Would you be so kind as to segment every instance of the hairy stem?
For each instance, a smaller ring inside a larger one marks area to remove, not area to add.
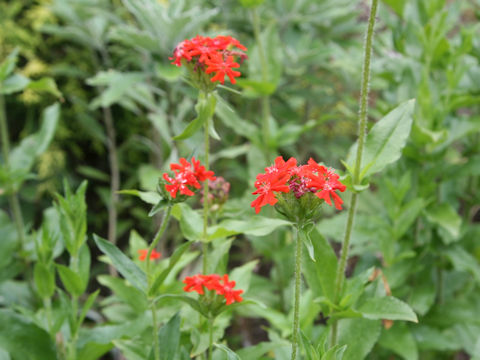
[[[204,274],[206,274],[208,266],[208,236],[207,229],[208,231],[209,209],[208,197],[209,195],[209,181],[208,179],[204,182],[203,193],[203,232],[202,236],[203,242],[202,248],[203,256],[203,263],[202,269]],[[206,171],[209,171],[209,162],[210,140],[209,136],[210,116],[208,116],[205,122],[204,127],[204,164]],[[208,104],[208,99],[209,93],[205,94],[204,95]]]
[[[23,217],[18,197],[16,192],[12,188],[8,189],[9,193],[9,203],[12,213],[13,218],[16,228],[21,249],[25,248],[24,247],[25,241],[25,230]],[[8,125],[7,120],[4,100],[3,95],[0,95],[0,129],[2,145],[2,153],[4,160],[5,166],[8,170],[9,166],[9,159],[10,147],[8,135]]]
[[[156,360],[160,360],[160,352],[159,341],[157,332],[158,326],[156,312],[155,302],[153,300],[151,303],[152,320],[153,334],[154,358]]]
[[[360,175],[362,158],[367,128],[368,97],[369,93],[370,68],[375,20],[378,4],[378,0],[372,0],[365,41],[364,52],[364,59],[362,73],[361,92],[360,101],[358,135],[358,144],[354,167],[353,181],[353,185],[359,185],[360,181]],[[345,272],[348,256],[350,241],[354,223],[358,194],[354,192],[351,197],[346,227],[343,240],[340,260],[337,269],[335,283],[334,296],[335,304],[339,303],[345,279]],[[330,343],[333,347],[337,340],[337,334],[338,330],[337,319],[332,323]]]
[[[301,260],[302,242],[299,236],[299,229],[294,227],[294,239],[296,244],[295,261],[295,289],[294,312],[294,319],[292,333],[292,347],[291,360],[295,360],[297,356],[298,335],[299,329],[299,313],[300,301],[301,279]]]
[[[215,319],[213,318],[208,320],[209,324],[209,341],[208,356],[208,360],[212,360],[213,344],[213,339],[214,321]]]

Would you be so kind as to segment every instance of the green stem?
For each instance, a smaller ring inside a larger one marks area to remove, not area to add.
[[[297,356],[298,333],[299,331],[299,316],[301,281],[301,260],[302,242],[299,236],[299,229],[294,227],[294,238],[296,243],[295,264],[295,289],[294,312],[294,318],[292,334],[292,349],[291,360],[295,360]]]
[[[208,360],[210,360],[212,359],[213,347],[213,339],[214,321],[215,319],[213,318],[208,320],[209,324],[209,341],[208,356]]]
[[[149,247],[147,254],[146,261],[146,268],[147,278],[149,282],[150,280],[150,275],[149,277],[150,269],[150,260],[151,254],[153,250],[157,245],[167,227],[170,218],[172,206],[168,205],[165,211],[165,213],[163,217],[162,222],[152,242]]]
[[[203,256],[203,262],[202,266],[203,274],[207,274],[208,264],[208,234],[209,206],[208,200],[209,192],[209,181],[208,179],[204,182],[203,193],[203,232],[202,236],[203,242],[202,248]],[[211,119],[208,115],[204,125],[204,162],[205,170],[209,172],[209,163],[210,140],[209,131],[210,123]],[[204,94],[207,103],[209,102],[208,97],[211,96],[207,93]]]
[[[256,44],[257,44],[260,61],[262,80],[264,83],[268,82],[268,64],[266,58],[265,51],[261,37],[260,21],[258,15],[256,7],[254,7],[251,11],[252,22]],[[269,124],[271,113],[270,102],[270,98],[268,95],[264,95],[261,102],[262,110],[262,132],[265,149],[264,149],[267,162],[271,161],[270,160],[270,150],[269,146],[270,140],[270,129]]]
[[[367,118],[369,90],[370,70],[375,19],[378,5],[378,0],[372,0],[372,4],[369,17],[364,49],[364,60],[363,64],[360,103],[359,116],[358,139],[358,144],[354,168],[353,181],[353,185],[359,185],[360,181],[360,175],[363,152],[367,127]],[[346,227],[342,247],[340,261],[337,267],[334,295],[335,304],[339,303],[345,279],[345,271],[348,258],[348,252],[354,223],[358,194],[354,192],[351,197]],[[334,320],[332,325],[330,342],[331,346],[335,346],[337,339],[337,335],[338,329],[337,320]]]
[[[154,359],[156,360],[160,360],[160,352],[159,341],[157,332],[158,326],[156,312],[155,303],[153,300],[151,303],[152,320],[153,324],[152,323],[153,329]]]
[[[69,339],[68,350],[68,360],[76,360],[77,358],[77,350],[76,348],[78,336],[78,327],[79,327],[77,315],[78,315],[78,299],[76,296],[72,296],[72,307],[73,325],[73,329],[71,329],[71,338]]]
[[[19,240],[21,249],[25,248],[24,247],[25,241],[25,231],[24,222],[18,197],[16,192],[12,188],[8,189],[9,194],[9,202],[18,235]],[[10,147],[8,135],[8,126],[5,107],[4,99],[2,95],[0,95],[0,129],[2,145],[2,152],[6,169],[9,170],[9,159]]]

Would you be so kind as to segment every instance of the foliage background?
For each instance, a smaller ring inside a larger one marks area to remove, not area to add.
[[[132,247],[132,236],[151,240],[160,219],[148,217],[149,208],[138,198],[113,193],[112,177],[119,177],[118,189],[156,190],[157,177],[181,156],[202,156],[201,135],[182,141],[172,141],[194,117],[195,92],[182,80],[182,72],[167,60],[178,41],[200,34],[232,34],[248,47],[249,60],[241,66],[243,78],[235,88],[242,96],[220,89],[224,102],[218,105],[214,124],[220,139],[212,141],[213,169],[231,183],[230,200],[219,217],[234,216],[249,220],[253,178],[278,154],[305,162],[310,157],[340,169],[355,138],[363,35],[368,6],[364,1],[266,0],[257,7],[242,7],[248,1],[62,0],[17,0],[0,2],[0,60],[18,46],[20,53],[17,72],[35,80],[47,75],[55,79],[61,95],[29,89],[5,97],[11,143],[17,143],[40,127],[40,112],[58,98],[61,103],[61,116],[51,146],[35,160],[35,177],[24,183],[19,194],[27,228],[38,229],[55,192],[61,192],[64,177],[76,189],[83,179],[89,179],[86,201],[88,208],[88,232],[108,237],[109,207],[115,203],[118,217],[116,239],[120,248]],[[400,160],[372,179],[369,190],[362,193],[348,272],[358,274],[373,265],[382,268],[393,294],[409,303],[419,316],[419,324],[395,324],[392,330],[378,329],[378,341],[368,358],[377,359],[469,359],[480,355],[479,285],[480,281],[479,209],[480,141],[479,97],[480,85],[479,1],[459,1],[385,0],[381,4],[376,31],[371,87],[370,118],[372,124],[401,102],[416,98],[413,128]],[[285,229],[266,236],[239,235],[230,248],[229,269],[255,260],[249,293],[269,304],[270,314],[243,313],[226,329],[231,347],[237,349],[288,334],[288,323],[278,313],[289,312],[292,294],[291,281],[293,272],[292,245]],[[6,262],[0,282],[0,304],[6,308],[22,297],[32,312],[39,306],[18,274],[5,271],[11,264]],[[317,229],[334,244],[341,240],[346,215],[327,210]],[[108,306],[108,291],[103,291],[104,303],[94,308],[100,322],[116,324],[126,320]],[[185,235],[173,221],[161,249],[168,255]],[[313,338],[322,318],[305,316],[303,325]],[[93,255],[92,276],[106,272],[105,264],[95,260],[98,251],[89,239]],[[2,231],[7,232],[7,200],[2,196]],[[112,173],[112,139],[118,156],[118,174]],[[261,65],[259,41],[265,46],[266,66]],[[128,346],[113,339],[106,343],[124,349]],[[12,249],[4,248],[4,256],[15,258]],[[100,286],[94,278],[89,285],[91,292]],[[255,38],[255,18],[260,26],[260,36]]]

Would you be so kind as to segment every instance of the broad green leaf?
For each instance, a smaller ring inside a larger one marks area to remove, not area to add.
[[[332,301],[334,296],[335,280],[337,265],[337,258],[332,248],[328,242],[320,233],[317,229],[313,229],[310,233],[310,237],[313,247],[316,261],[314,263],[304,251],[303,260],[303,271],[306,281],[316,297],[323,295]]]
[[[11,360],[11,358],[8,352],[2,348],[0,346],[0,360]]]
[[[398,299],[392,296],[386,296],[384,297],[379,297],[371,298],[361,305],[357,310],[362,313],[363,317],[372,320],[382,319],[395,320],[402,320],[414,322],[418,322],[417,317],[409,305]]]
[[[447,231],[447,232],[454,240],[458,239],[460,235],[460,231],[462,220],[460,216],[454,209],[451,205],[447,203],[441,204],[436,204],[429,207],[426,211],[426,215],[429,221]]]
[[[69,268],[63,265],[56,264],[57,270],[59,274],[63,284],[66,290],[72,295],[78,297],[85,291],[87,284],[84,284],[79,275],[75,272]]]
[[[254,269],[258,265],[258,260],[253,260],[239,267],[236,267],[231,273],[229,279],[236,281],[235,289],[241,289],[244,291],[243,295],[247,292],[249,287],[252,274]]]
[[[187,242],[178,247],[169,259],[169,263],[167,268],[161,272],[158,276],[154,281],[153,284],[149,290],[149,295],[154,295],[158,290],[163,283],[166,278],[181,258],[184,253],[190,249],[191,243]]]
[[[236,352],[241,359],[260,359],[263,355],[272,351],[276,349],[281,346],[284,346],[285,344],[274,342],[261,342],[256,345],[240,349]]]
[[[114,325],[104,325],[91,328],[83,327],[80,330],[80,335],[78,341],[78,347],[81,348],[90,343],[105,344],[109,344],[114,340],[126,337],[128,338],[132,338],[140,334],[151,325],[151,316],[149,313],[145,313],[133,320],[124,322],[125,323]]]
[[[172,215],[180,221],[180,227],[181,231],[185,238],[191,241],[197,241],[202,239],[203,219],[200,214],[185,203],[181,203],[175,205],[172,209]]]
[[[419,356],[416,342],[408,327],[407,327],[405,323],[397,322],[389,329],[384,329],[381,336],[379,340],[379,345],[385,348],[393,351],[400,356],[405,360],[418,360]]]
[[[0,94],[2,94],[6,95],[21,91],[30,83],[30,80],[24,76],[20,74],[13,74],[13,75],[6,79],[1,85],[0,90]]]
[[[180,325],[181,319],[179,313],[177,313],[169,320],[167,324],[160,328],[158,335],[160,347],[160,360],[166,360],[175,359],[178,349],[180,341]]]
[[[338,330],[338,345],[347,345],[344,355],[342,360],[362,360],[369,354],[379,337],[381,329],[381,322],[378,320],[372,320],[356,318],[357,319],[345,319],[339,321]]]
[[[361,170],[360,179],[367,177],[380,171],[388,165],[398,160],[406,143],[409,136],[413,120],[412,116],[415,104],[415,100],[410,100],[401,104],[376,123],[369,132],[366,138]],[[355,143],[350,150],[346,161],[349,167],[353,169],[357,150],[358,143]]]
[[[192,121],[189,124],[182,133],[174,137],[174,140],[184,140],[192,136],[205,124],[208,119],[212,119],[212,117],[215,111],[216,103],[216,99],[215,95],[207,95],[207,98],[200,92],[198,101],[195,107],[197,113],[197,117]]]
[[[461,271],[466,271],[472,274],[478,283],[480,284],[480,265],[478,260],[463,248],[459,246],[453,246],[455,247],[446,250],[445,255],[449,258],[453,265],[456,270]]]
[[[6,309],[0,309],[0,347],[11,354],[15,354],[15,359],[48,360],[57,359],[55,348],[48,333],[21,315],[17,314],[10,310]]]
[[[55,103],[44,110],[42,114],[42,120],[41,127],[38,132],[23,139],[19,145],[12,150],[9,158],[11,170],[20,170],[25,173],[28,173],[34,164],[34,160],[46,150],[54,136],[60,113],[60,107],[58,103]]]
[[[155,302],[163,300],[175,300],[183,302],[187,304],[193,309],[198,312],[202,315],[207,318],[209,317],[208,310],[208,309],[195,299],[186,295],[185,295],[164,294],[159,296],[155,298]]]
[[[145,293],[147,289],[147,279],[145,273],[129,258],[119,249],[117,247],[106,240],[94,234],[93,237],[95,242],[99,248],[104,254],[108,256],[115,268],[119,271],[122,276],[138,289]]]
[[[129,190],[121,190],[117,192],[120,194],[137,196],[138,197],[145,202],[152,205],[157,205],[162,199],[162,197],[156,192],[150,191],[146,192],[133,189]]]
[[[29,82],[26,88],[32,90],[40,92],[45,92],[49,93],[58,98],[61,98],[62,96],[61,92],[59,91],[55,82],[52,78],[48,77],[45,77],[38,80]]]
[[[247,220],[235,220],[231,219],[223,221],[218,224],[218,228],[223,228],[227,230],[254,236],[264,236],[269,234],[279,227],[284,226],[292,225],[292,223],[288,221],[279,219],[270,218],[259,216],[255,216]],[[218,229],[213,227],[210,229]],[[209,229],[209,233],[213,230]]]
[[[426,203],[422,198],[416,198],[405,204],[397,215],[394,220],[393,229],[394,236],[397,240],[401,238],[407,231],[416,219],[423,208],[425,207]]]
[[[241,358],[232,350],[225,345],[215,343],[214,346],[221,350],[227,355],[227,359],[230,360],[241,360]]]
[[[129,284],[123,279],[106,275],[100,275],[97,279],[100,284],[109,288],[113,292],[115,296],[124,301],[128,304],[134,309],[138,312],[141,313],[148,309],[148,303],[145,296],[141,291]]]
[[[237,113],[233,110],[231,106],[217,94],[216,97],[217,97],[216,114],[225,125],[236,133],[250,140],[255,143],[259,143],[259,129],[253,124],[239,117]]]
[[[37,262],[34,267],[34,279],[36,287],[39,294],[42,298],[50,298],[54,294],[55,288],[55,275],[54,268],[50,267],[43,263]]]
[[[109,352],[113,348],[113,344],[110,343],[106,344],[101,344],[90,342],[79,349],[77,355],[77,359],[88,360],[97,360],[102,358],[102,356]]]

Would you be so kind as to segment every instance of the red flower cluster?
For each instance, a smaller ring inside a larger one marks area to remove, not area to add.
[[[187,292],[194,291],[201,295],[205,294],[204,293],[204,287],[208,290],[215,290],[217,295],[223,295],[226,301],[226,305],[229,305],[235,302],[240,302],[244,299],[240,296],[243,292],[243,290],[234,290],[235,285],[235,281],[229,281],[229,278],[227,274],[221,276],[216,274],[206,275],[198,274],[191,277],[186,277],[182,282],[187,285],[182,289]]]
[[[268,205],[275,205],[277,202],[276,193],[282,192],[287,193],[292,192],[297,199],[306,193],[310,192],[315,194],[319,199],[323,199],[328,205],[332,205],[330,196],[333,197],[334,204],[337,209],[341,210],[342,199],[337,195],[336,190],[343,192],[347,188],[339,180],[339,175],[332,170],[320,165],[310,158],[307,165],[297,166],[297,162],[295,158],[290,158],[287,162],[280,156],[275,159],[275,164],[269,167],[265,168],[265,173],[257,175],[255,184],[256,190],[253,194],[258,196],[250,205],[255,208],[256,213],[260,212],[262,206]]]
[[[216,178],[213,171],[207,171],[203,165],[200,165],[200,161],[196,160],[193,156],[190,164],[184,157],[179,159],[180,164],[171,164],[170,167],[175,174],[174,178],[169,177],[167,173],[163,173],[163,178],[170,184],[165,184],[165,188],[171,194],[172,198],[176,198],[177,193],[179,190],[182,195],[193,196],[194,192],[188,187],[192,187],[199,190],[201,187],[200,183],[208,179],[215,180]]]
[[[145,261],[147,257],[148,253],[148,249],[140,249],[142,250],[138,250],[139,258],[140,261]],[[153,249],[150,255],[150,260],[153,260],[158,259],[161,257],[161,253],[156,251],[157,250]]]
[[[241,65],[234,61],[235,56],[239,56],[242,62],[247,56],[241,51],[231,49],[235,48],[246,51],[246,47],[241,44],[238,40],[230,36],[219,36],[212,38],[198,35],[192,39],[187,39],[178,44],[174,51],[174,56],[168,59],[175,60],[171,63],[178,66],[182,66],[182,60],[189,62],[193,62],[195,66],[195,70],[199,69],[207,74],[215,73],[209,81],[214,82],[218,81],[223,85],[225,76],[228,76],[232,84],[235,84],[235,77],[241,76],[240,72],[233,70],[233,68],[237,68]]]

